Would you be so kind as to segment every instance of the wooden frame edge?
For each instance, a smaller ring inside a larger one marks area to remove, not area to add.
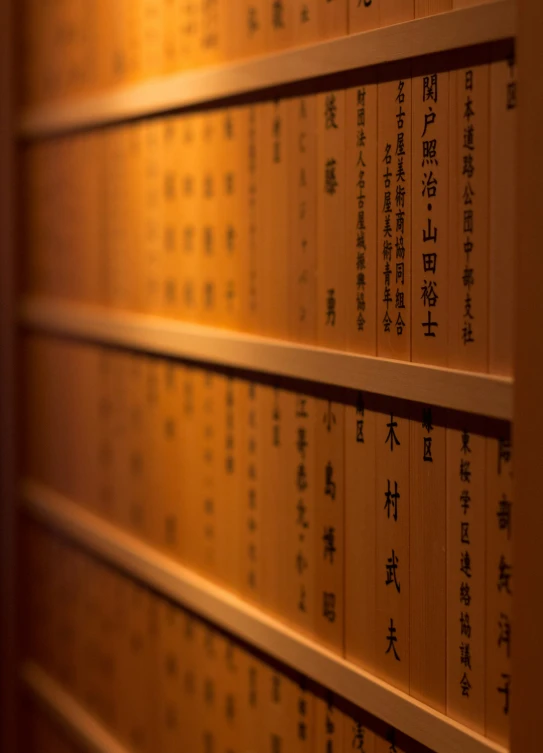
[[[111,346],[117,346],[148,353],[206,363],[368,392],[480,415],[503,420],[511,420],[513,405],[513,379],[398,361],[317,347],[202,325],[193,324],[151,315],[116,311],[102,307],[27,298],[20,308],[20,321],[26,328]]]
[[[515,388],[513,425],[515,525],[513,531],[515,582],[513,593],[513,641],[512,656],[513,694],[511,704],[511,753],[524,753],[541,750],[541,678],[543,674],[543,644],[540,638],[540,629],[543,613],[539,567],[543,521],[543,506],[541,502],[541,445],[539,431],[543,417],[543,399],[541,389],[541,369],[543,365],[543,342],[540,325],[543,308],[540,279],[543,272],[543,257],[541,253],[541,218],[543,210],[543,191],[539,177],[543,168],[543,155],[535,145],[540,133],[543,114],[543,57],[541,47],[543,32],[543,5],[540,0],[518,0],[518,77],[519,100],[517,144],[518,149],[515,272],[516,307],[515,314],[515,372],[517,379]]]
[[[105,727],[58,683],[36,664],[32,662],[27,662],[21,667],[20,678],[23,685],[41,704],[45,706],[55,719],[65,728],[91,753],[132,753],[108,732]]]
[[[222,587],[182,565],[52,490],[27,480],[21,487],[21,503],[24,509],[56,530],[174,601],[207,619],[244,641],[334,692],[438,753],[507,753],[505,748],[487,739],[373,676],[323,647]]]
[[[15,94],[15,5],[13,0],[4,0],[0,5],[0,560],[0,662],[2,669],[0,676],[0,750],[17,751],[18,707],[17,697],[16,584],[16,518],[15,513],[17,458],[16,383],[16,348],[15,344],[16,328],[15,310],[16,282],[16,239]]]

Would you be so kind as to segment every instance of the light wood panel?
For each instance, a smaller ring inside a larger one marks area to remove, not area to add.
[[[20,136],[30,138],[81,128],[86,128],[191,106],[306,79],[311,79],[348,70],[509,38],[515,34],[515,14],[513,0],[496,0],[490,3],[394,25],[246,61],[153,78],[143,83],[67,103],[47,104],[23,112],[19,126]]]
[[[29,662],[21,668],[21,680],[24,685],[48,710],[61,724],[67,728],[89,753],[131,753],[122,745],[87,711],[76,701],[54,680],[36,664]]]
[[[206,326],[180,322],[143,314],[124,313],[98,307],[35,298],[24,301],[20,310],[20,321],[28,328],[98,343],[133,349],[144,352],[245,369],[380,394],[501,419],[512,419],[513,379],[452,370],[444,368],[378,358],[299,344]]]
[[[24,509],[56,530],[171,599],[283,663],[338,694],[439,753],[506,753],[506,749],[486,739],[349,663],[224,589],[216,585],[86,511],[76,504],[46,488],[27,481],[21,489],[21,498]]]

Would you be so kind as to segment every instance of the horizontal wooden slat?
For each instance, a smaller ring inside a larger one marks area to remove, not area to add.
[[[40,485],[27,481],[21,488],[22,506],[36,517],[164,595],[216,624],[244,641],[338,694],[439,753],[506,753],[505,749],[421,703],[299,634],[282,623],[228,591],[176,562],[60,495]]]
[[[359,68],[510,38],[515,34],[514,0],[497,0],[492,3],[450,12],[249,60],[189,72],[167,75],[112,91],[65,102],[47,104],[32,108],[22,114],[19,127],[20,135],[27,138],[46,136],[75,129],[93,127],[175,109],[185,108],[255,91]]]
[[[22,667],[21,674],[21,679],[24,685],[47,709],[58,722],[69,731],[72,737],[80,743],[84,749],[92,753],[130,753],[130,751],[118,742],[102,725],[94,716],[87,711],[68,693],[61,686],[36,664],[29,662]]]
[[[364,391],[487,416],[491,418],[511,420],[513,411],[513,379],[354,354],[172,320],[150,315],[121,312],[106,308],[41,299],[27,299],[21,304],[20,321],[27,328],[76,338],[91,342],[117,346],[154,354],[258,372]]]

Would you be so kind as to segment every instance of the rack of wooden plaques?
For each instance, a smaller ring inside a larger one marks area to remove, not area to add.
[[[9,1],[0,5],[1,458],[1,741],[3,751],[225,751],[506,753],[539,750],[538,686],[543,668],[537,595],[540,513],[538,477],[542,297],[539,293],[538,219],[543,209],[538,132],[543,107],[542,10],[536,0],[315,0],[311,2],[122,0],[113,11],[105,0],[27,0],[20,15]]]

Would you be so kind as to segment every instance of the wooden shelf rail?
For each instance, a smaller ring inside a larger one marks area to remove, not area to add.
[[[513,379],[366,356],[178,321],[150,315],[116,311],[109,308],[35,298],[23,301],[20,310],[20,322],[25,328],[96,343],[176,358],[364,391],[504,420],[513,420]]]
[[[68,730],[71,736],[81,744],[90,753],[130,753],[130,751],[114,738],[93,715],[86,710],[52,678],[42,669],[37,665],[31,662],[27,662],[23,666],[20,673],[22,683],[32,694],[64,728]]]
[[[514,0],[496,0],[490,3],[446,13],[247,60],[186,72],[166,75],[118,89],[64,102],[54,102],[30,108],[21,115],[18,134],[24,138],[44,137],[68,131],[99,126],[173,110],[177,110],[304,80],[308,80],[360,68],[511,38],[515,35],[516,19]]]
[[[506,749],[412,698],[319,645],[225,589],[189,569],[46,487],[26,481],[21,488],[21,505],[26,511],[64,535],[183,606],[198,614],[246,642],[355,704],[438,753],[506,753]]]

